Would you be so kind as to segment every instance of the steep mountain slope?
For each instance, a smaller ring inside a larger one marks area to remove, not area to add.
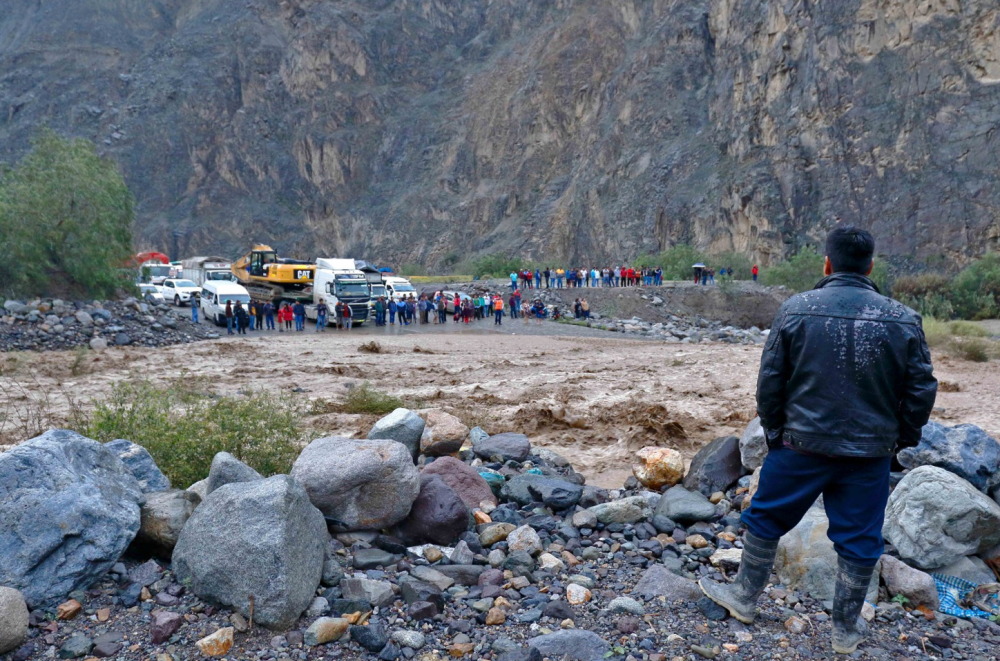
[[[31,133],[43,123],[91,139],[120,163],[139,203],[139,230],[145,243],[181,252],[235,252],[256,239],[305,255],[345,254],[444,265],[479,252],[499,251],[557,259],[620,259],[685,241],[714,250],[742,250],[765,263],[819,237],[838,218],[871,226],[886,252],[899,258],[960,260],[1000,246],[997,129],[1000,118],[1000,12],[987,0],[846,0],[834,3],[789,0],[8,0],[0,14],[0,160],[13,160],[28,147]]]

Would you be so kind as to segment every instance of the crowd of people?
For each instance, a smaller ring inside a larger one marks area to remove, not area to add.
[[[472,296],[463,295],[458,293],[448,294],[442,291],[422,294],[418,298],[413,295],[398,301],[379,296],[374,306],[375,326],[386,326],[418,324],[446,324],[450,315],[453,323],[471,323],[478,320],[493,319],[495,325],[501,325],[504,317],[529,319],[534,318],[539,322],[547,316],[547,308],[539,298],[531,302],[522,298],[520,290],[514,290],[506,300],[500,293],[478,293]]]
[[[545,288],[613,287],[646,286],[658,286],[663,284],[663,273],[661,267],[626,267],[616,266],[612,268],[575,268],[565,269],[561,268],[529,269],[511,272],[510,277],[512,291],[518,289],[541,289],[544,281]]]

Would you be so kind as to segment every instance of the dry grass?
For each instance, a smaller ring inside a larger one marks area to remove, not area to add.
[[[1000,343],[990,339],[990,333],[977,323],[966,321],[954,321],[948,322],[926,317],[923,322],[924,331],[928,344],[932,349],[936,349],[962,359],[974,362],[986,362],[993,358],[1000,357]]]

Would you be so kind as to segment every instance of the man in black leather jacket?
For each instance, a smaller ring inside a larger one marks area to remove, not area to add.
[[[757,388],[758,413],[770,448],[761,471],[759,488],[743,518],[747,531],[739,574],[733,584],[723,585],[703,578],[700,584],[704,593],[746,624],[753,621],[756,601],[770,577],[779,538],[793,528],[822,494],[832,540],[839,557],[833,612],[833,648],[837,653],[852,654],[863,638],[864,622],[858,618],[876,564],[884,549],[882,534],[892,455],[898,448],[916,445],[934,404],[937,386],[919,316],[912,310],[880,294],[876,285],[867,277],[873,268],[874,240],[868,232],[848,226],[834,229],[827,238],[825,276],[813,290],[791,297],[778,311],[763,352]]]

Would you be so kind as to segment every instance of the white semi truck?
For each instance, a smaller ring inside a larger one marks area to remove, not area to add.
[[[317,318],[316,307],[321,300],[326,303],[328,310],[328,323],[335,323],[335,307],[338,302],[349,305],[352,313],[352,324],[363,324],[369,317],[369,305],[371,298],[369,284],[364,272],[357,270],[354,259],[321,258],[316,260],[316,268],[313,286],[313,304],[306,306],[307,319],[313,320]]]
[[[210,281],[233,281],[230,260],[223,257],[202,256],[187,259],[182,262],[184,279],[190,280],[200,287]]]

